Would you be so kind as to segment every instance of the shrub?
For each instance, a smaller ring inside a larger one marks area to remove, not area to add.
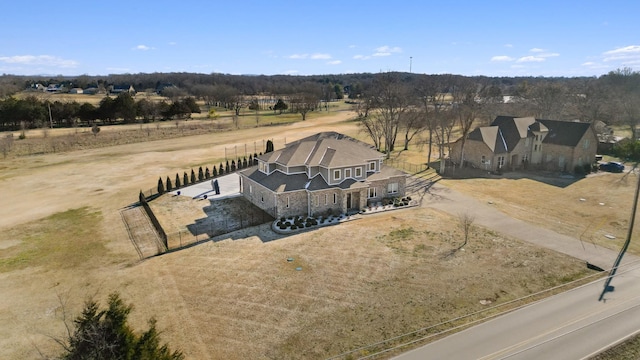
[[[179,188],[181,187],[180,178],[178,174],[176,172],[175,183],[175,188]]]
[[[172,185],[171,181],[169,177],[167,177],[166,184],[166,188],[167,192],[172,191]]]
[[[590,174],[592,171],[592,166],[589,164],[584,164],[583,166],[585,174]]]
[[[233,172],[236,171],[236,164],[235,160],[232,160],[230,168],[232,173]]]
[[[222,163],[220,163],[219,168],[219,175],[223,175],[225,174],[224,167]]]
[[[584,167],[580,165],[576,165],[574,168],[574,171],[575,175],[579,175],[580,176],[585,174],[585,172]]]
[[[188,176],[186,172],[184,172],[183,177],[183,185],[186,186],[189,184],[189,180]]]
[[[215,164],[212,168],[212,177],[214,177],[214,178],[218,176],[218,174]]]
[[[210,172],[208,168],[209,167],[206,167],[205,174],[205,178],[208,179],[211,177]]]
[[[196,177],[195,173],[193,169],[191,169],[191,177],[190,179],[191,183],[196,183]]]
[[[230,164],[228,160],[227,159],[225,166],[224,170],[226,171],[223,171],[227,174],[230,173]]]
[[[200,165],[198,173],[198,181],[200,181],[200,182],[204,180],[204,173],[202,168]]]
[[[159,178],[157,187],[157,191],[159,194],[163,194],[165,191],[164,185],[162,181],[162,178]]]

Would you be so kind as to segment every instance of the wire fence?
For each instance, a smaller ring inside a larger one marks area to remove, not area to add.
[[[210,217],[198,223],[188,225],[186,230],[171,233],[167,235],[168,250],[173,250],[186,247],[212,238],[246,228],[264,224],[274,220],[275,219],[264,211],[257,209],[247,209],[242,213],[220,219],[215,219]]]
[[[418,173],[424,171],[428,169],[428,165],[426,163],[422,163],[418,164],[409,162],[404,160],[389,159],[385,159],[384,164],[409,173]]]

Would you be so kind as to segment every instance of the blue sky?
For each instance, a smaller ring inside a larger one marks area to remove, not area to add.
[[[81,0],[13,1],[5,0],[0,7],[0,73],[23,75],[101,75],[121,73],[180,72],[247,74],[284,74],[307,75],[394,71],[436,74],[445,73],[496,76],[597,76],[624,66],[640,71],[640,1],[511,0],[407,1],[314,1],[256,0],[214,1],[101,1]]]

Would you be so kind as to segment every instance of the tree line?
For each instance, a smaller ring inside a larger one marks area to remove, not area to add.
[[[188,117],[193,113],[200,113],[200,108],[193,97],[187,97],[170,102],[164,101],[157,102],[144,98],[136,101],[129,93],[124,92],[114,98],[107,96],[103,98],[97,107],[88,102],[82,103],[44,100],[34,96],[27,96],[23,98],[9,97],[0,101],[0,131],[7,130],[22,130],[45,127],[49,128],[60,127],[91,126],[98,120],[103,124],[145,122]]]

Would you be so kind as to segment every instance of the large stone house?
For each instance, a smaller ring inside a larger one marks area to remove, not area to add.
[[[238,172],[240,177],[240,192],[251,202],[276,218],[300,215],[314,216],[331,213],[336,214],[358,212],[369,204],[380,202],[383,198],[405,196],[406,174],[383,164],[384,155],[369,145],[347,136],[334,132],[322,132],[288,144],[285,148],[261,155],[257,157],[257,165]]]
[[[513,170],[526,168],[573,172],[579,166],[589,165],[594,162],[598,144],[598,138],[591,124],[577,121],[567,121],[536,119],[532,117],[497,116],[490,126],[477,128],[468,134],[464,147],[464,154],[463,161],[467,165],[490,171],[503,170]],[[451,158],[455,162],[459,162],[462,149],[462,138],[452,145]]]

